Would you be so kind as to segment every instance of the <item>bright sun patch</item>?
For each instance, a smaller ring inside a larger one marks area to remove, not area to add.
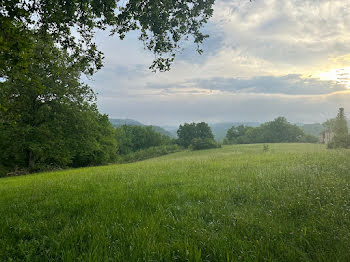
[[[322,72],[318,74],[318,77],[322,80],[332,80],[337,82],[338,83],[346,85],[347,88],[350,89],[350,67],[345,67],[343,68],[335,68],[330,70],[326,72]]]

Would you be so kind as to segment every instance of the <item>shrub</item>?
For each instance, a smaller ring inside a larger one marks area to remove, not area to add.
[[[192,140],[191,147],[192,150],[200,150],[207,149],[216,148],[220,147],[214,139],[208,138],[200,139],[202,138],[196,138]]]
[[[143,160],[168,154],[171,153],[177,152],[182,150],[182,147],[179,146],[175,144],[171,144],[173,145],[165,145],[152,147],[145,149],[138,150],[138,151],[123,155],[119,155],[117,161],[119,163],[123,163],[134,162]]]
[[[269,145],[265,144],[263,146],[263,152],[268,152],[269,150]]]

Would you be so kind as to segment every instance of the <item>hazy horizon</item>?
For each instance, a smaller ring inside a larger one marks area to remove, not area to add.
[[[109,116],[109,119],[127,120],[131,120],[139,122],[142,124],[146,125],[150,125],[159,126],[165,128],[172,128],[177,127],[181,124],[187,123],[186,122],[186,121],[179,122],[174,124],[168,124],[153,122],[144,122],[137,119],[130,118],[126,117],[113,117]],[[218,121],[210,122],[209,120],[208,124],[213,125],[223,124],[240,123],[248,123],[262,124],[262,123],[274,120],[275,119],[269,119],[271,120],[263,121],[234,121],[236,120],[229,121]],[[301,125],[314,124],[322,124],[325,122],[293,122],[288,120],[290,119],[286,119],[293,124]],[[196,120],[194,121],[187,121],[188,124],[189,123],[196,122],[196,123],[205,121],[203,120]],[[348,121],[350,122],[350,120],[348,117]]]

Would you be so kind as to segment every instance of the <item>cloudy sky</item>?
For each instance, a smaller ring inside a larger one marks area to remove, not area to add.
[[[196,53],[194,44],[185,43],[183,52],[179,53],[170,72],[153,74],[148,68],[153,59],[153,55],[143,49],[143,44],[137,40],[137,33],[130,34],[122,41],[103,32],[97,33],[97,43],[105,55],[105,67],[88,82],[98,94],[98,103],[100,111],[107,114],[112,118],[131,118],[148,124],[167,125],[176,125],[183,122],[196,121],[220,122],[225,121],[267,121],[279,116],[286,116],[290,121],[307,123],[320,122],[335,116],[339,107],[344,107],[350,117],[350,1],[338,0],[256,0],[217,0],[214,9],[214,15],[204,29],[210,36],[203,45],[204,54],[200,55]]]

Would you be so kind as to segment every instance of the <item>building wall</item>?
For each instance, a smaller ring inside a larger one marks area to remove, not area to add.
[[[322,132],[319,136],[319,142],[322,143],[327,144],[331,142],[334,136],[334,133],[331,131],[324,131],[326,132]]]

